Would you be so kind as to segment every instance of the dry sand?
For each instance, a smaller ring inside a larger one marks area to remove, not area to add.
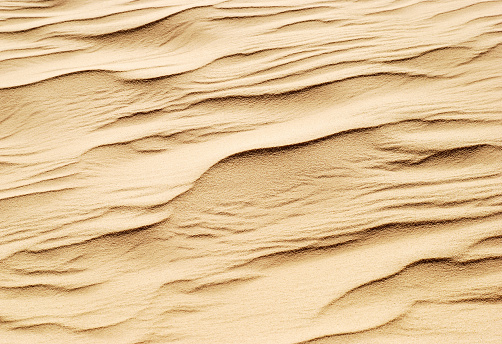
[[[0,344],[149,344],[180,343],[223,344],[364,343],[373,344],[502,343],[502,1],[461,0],[370,0],[352,1],[264,0],[35,0],[0,2]]]

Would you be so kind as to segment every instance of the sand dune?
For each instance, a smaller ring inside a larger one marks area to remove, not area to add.
[[[502,7],[501,1],[443,0],[439,1],[409,0],[319,1],[301,0],[100,0],[0,1],[0,343],[148,344],[159,343],[500,343],[502,335]]]

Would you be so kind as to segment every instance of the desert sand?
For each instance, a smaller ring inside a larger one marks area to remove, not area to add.
[[[502,343],[502,1],[459,0],[336,0],[34,0],[0,2],[0,343],[5,344],[308,344],[363,343],[373,344]]]

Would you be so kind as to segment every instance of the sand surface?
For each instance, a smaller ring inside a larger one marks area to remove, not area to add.
[[[285,0],[30,0],[0,2],[0,344],[307,344],[363,343],[373,344],[502,343],[502,1],[461,0],[349,0],[331,1]]]

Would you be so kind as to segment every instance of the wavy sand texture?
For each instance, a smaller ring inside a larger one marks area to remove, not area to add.
[[[35,0],[0,2],[0,344],[83,344],[240,343],[244,344],[343,343],[501,343],[502,334],[502,2],[496,1],[450,0],[366,0],[362,1],[258,0]]]

